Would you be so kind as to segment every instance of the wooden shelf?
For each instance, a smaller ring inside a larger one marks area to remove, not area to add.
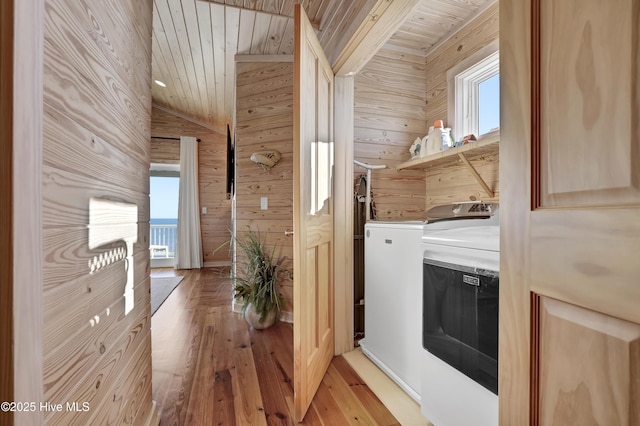
[[[425,169],[431,167],[445,164],[450,162],[452,163],[460,160],[459,154],[469,153],[474,155],[479,154],[492,154],[499,151],[499,138],[492,138],[466,144],[460,147],[453,148],[423,157],[414,159],[400,164],[396,166],[397,170],[410,170]]]
[[[490,198],[494,197],[494,192],[487,184],[470,162],[465,154],[471,154],[475,155],[482,154],[493,154],[498,152],[499,146],[499,137],[496,136],[451,149],[434,154],[408,161],[400,164],[396,167],[398,171],[407,170],[425,169],[431,167],[443,165],[461,160]]]

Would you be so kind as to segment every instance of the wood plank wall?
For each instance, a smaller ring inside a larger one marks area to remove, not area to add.
[[[198,145],[199,163],[199,194],[201,207],[207,207],[207,213],[200,215],[203,252],[205,266],[219,266],[230,262],[229,250],[225,248],[213,252],[231,238],[231,200],[226,200],[226,128],[217,130],[209,125],[202,125],[157,107],[153,107],[151,125],[151,163],[179,163],[180,149],[179,141],[155,139],[152,137],[169,137],[192,136],[202,140]]]
[[[49,424],[142,424],[152,411],[151,384],[148,227],[149,213],[149,160],[151,101],[151,54],[152,0],[89,0],[82,2],[47,0],[45,12],[44,45],[43,196],[43,354],[44,400],[54,403],[77,402],[88,404],[88,410],[44,412],[44,422]],[[138,209],[137,240],[133,247],[134,288],[135,302],[133,309],[126,314],[123,294],[127,276],[125,260],[107,260],[109,251],[125,246],[118,243],[92,250],[88,244],[89,201],[91,197],[136,204]],[[103,269],[90,274],[90,260],[98,255],[103,261]]]
[[[236,173],[236,229],[240,238],[242,231],[250,229],[259,230],[269,246],[277,245],[281,254],[291,259],[287,267],[293,268],[293,238],[285,236],[284,231],[293,229],[293,62],[268,62],[258,63],[238,62],[236,66]],[[281,153],[281,159],[268,173],[249,159],[252,152],[276,149]],[[280,288],[286,304],[284,311],[293,313],[293,282],[287,279]],[[260,210],[260,197],[268,197],[268,210]]]
[[[498,39],[499,33],[498,2],[495,2],[445,42],[427,55],[426,75],[427,91],[427,101],[426,122],[430,124],[439,119],[447,120],[448,108],[447,71],[452,67]],[[492,155],[481,156],[467,155],[471,162],[495,193],[495,198],[488,198],[466,167],[459,160],[457,164],[430,168],[426,172],[426,210],[436,205],[445,204],[455,201],[484,200],[499,200],[499,157],[497,153]]]
[[[397,172],[394,166],[410,159],[409,148],[416,137],[426,136],[426,86],[425,81],[426,65],[424,57],[395,51],[385,47],[376,54],[355,78],[355,126],[354,159],[371,164],[386,164],[390,169],[374,170],[372,176],[372,187],[378,219],[424,219],[425,193],[425,174],[421,171],[407,171]],[[366,171],[360,167],[354,166],[355,177]]]

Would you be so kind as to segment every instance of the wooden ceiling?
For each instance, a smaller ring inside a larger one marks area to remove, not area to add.
[[[295,3],[301,2],[317,31],[318,37],[332,63],[364,21],[377,19],[373,11],[378,0],[154,0],[153,19],[152,79],[165,82],[166,88],[153,84],[152,94],[154,104],[195,120],[214,126],[230,123],[234,114],[235,54],[268,55],[291,55],[293,51],[293,12]],[[388,42],[386,46],[425,56],[432,47],[493,0],[422,0],[410,12],[404,23]]]

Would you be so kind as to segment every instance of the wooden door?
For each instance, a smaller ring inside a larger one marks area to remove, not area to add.
[[[501,102],[500,180],[501,184],[501,275],[499,377],[500,423],[506,425],[640,425],[640,206],[640,0],[500,0]]]
[[[295,9],[294,99],[294,414],[297,421],[302,420],[334,354],[333,297],[333,123],[333,72],[322,50],[311,25],[302,8],[297,4]]]

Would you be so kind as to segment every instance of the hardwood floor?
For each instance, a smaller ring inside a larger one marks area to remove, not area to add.
[[[258,331],[251,329],[239,315],[231,312],[232,292],[229,283],[224,281],[229,271],[211,269],[189,271],[153,270],[152,275],[184,274],[185,278],[152,318],[153,398],[158,404],[163,425],[293,425],[293,336],[291,324],[282,323],[268,330]],[[333,359],[308,412],[302,424],[313,425],[400,425],[396,419],[342,357],[338,356]]]

